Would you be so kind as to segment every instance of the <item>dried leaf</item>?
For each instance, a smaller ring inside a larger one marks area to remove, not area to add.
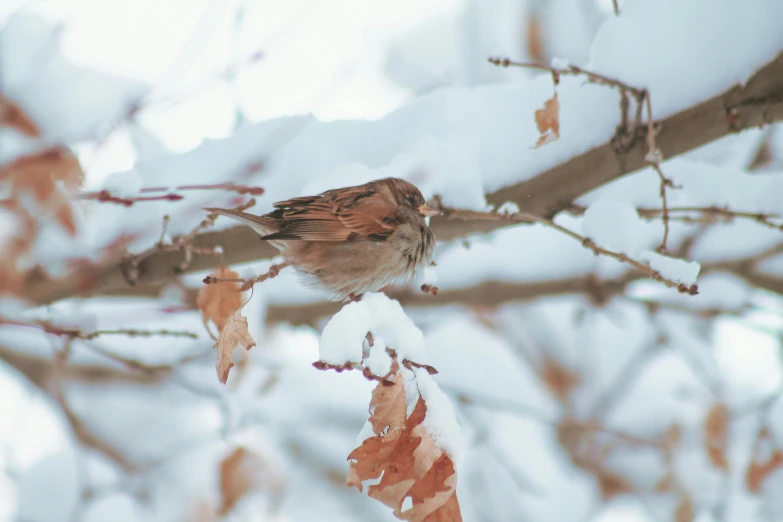
[[[559,139],[559,103],[557,93],[553,97],[545,102],[543,108],[535,111],[535,120],[540,136],[534,148],[537,148]]]
[[[268,495],[274,505],[282,498],[285,483],[285,479],[277,464],[253,450],[243,447],[236,447],[221,463],[219,468],[220,506],[216,513],[221,519],[233,511],[240,500],[247,494],[253,492],[262,492]]]
[[[656,484],[653,490],[658,493],[664,493],[668,492],[673,491],[675,485],[675,481],[673,475],[669,472],[662,477]]]
[[[539,370],[539,376],[541,380],[560,402],[566,402],[571,393],[579,384],[580,380],[578,375],[551,357],[546,357],[543,362]]]
[[[677,423],[673,423],[667,429],[664,435],[663,439],[665,444],[670,448],[674,448],[678,444],[681,439],[682,435],[682,430],[681,426]]]
[[[756,494],[760,493],[764,482],[770,475],[783,466],[783,452],[778,448],[774,447],[774,440],[766,427],[762,427],[759,431],[754,445],[752,458],[746,471],[746,484],[749,491]]]
[[[406,417],[407,406],[404,386],[399,364],[395,361],[392,366],[392,376],[384,383],[378,383],[373,393],[370,406],[372,413],[369,420],[376,435],[367,439],[347,457],[351,460],[347,484],[363,490],[362,481],[378,481],[367,488],[368,495],[392,508],[397,518],[413,522],[461,522],[462,519],[456,494],[456,473],[452,459],[421,426],[425,418],[427,409],[425,401],[419,396],[410,416]]]
[[[197,306],[201,312],[203,324],[214,340],[214,335],[209,331],[208,324],[210,320],[214,323],[219,332],[223,331],[230,318],[242,305],[242,295],[239,291],[239,283],[222,282],[214,284],[204,285],[199,291],[197,299]],[[220,267],[212,276],[225,279],[239,279],[238,274],[225,267]]]
[[[233,357],[233,349],[238,343],[248,350],[257,345],[248,330],[248,323],[247,318],[236,312],[230,318],[221,332],[216,344],[217,352],[217,362],[216,367],[219,380],[222,384],[226,384],[230,369],[234,366]]]
[[[22,198],[32,196],[39,206],[32,216],[36,222],[41,214],[51,214],[73,236],[76,232],[76,225],[72,210],[69,193],[78,189],[83,182],[84,174],[76,156],[66,149],[51,149],[40,153],[21,157],[0,168],[0,179],[9,179],[11,196],[9,208],[17,214],[22,216],[29,213],[29,208],[22,204]]]
[[[709,412],[704,423],[704,444],[710,460],[715,467],[724,471],[728,471],[728,461],[726,455],[728,432],[729,413],[725,405],[721,403],[716,403]]]
[[[22,109],[12,102],[0,96],[0,126],[10,126],[26,136],[35,138],[40,136],[40,131],[33,121],[26,115]]]
[[[543,49],[543,43],[540,25],[540,19],[538,13],[532,13],[527,18],[527,28],[526,41],[527,53],[531,61],[535,63],[543,63],[546,61]]]
[[[603,500],[607,501],[619,495],[635,491],[632,484],[624,477],[615,471],[603,468],[599,468],[595,474],[601,495]]]
[[[254,468],[260,468],[264,467],[264,461],[257,455],[240,446],[221,462],[219,471],[220,479],[221,505],[218,512],[221,517],[232,511],[239,500],[248,492],[254,489],[255,485],[254,474]]]
[[[674,515],[674,522],[692,522],[695,516],[695,512],[693,502],[689,495],[686,494],[682,496],[679,504],[676,509]]]

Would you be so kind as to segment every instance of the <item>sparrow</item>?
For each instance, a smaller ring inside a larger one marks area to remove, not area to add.
[[[432,262],[435,238],[425,218],[439,214],[439,210],[427,205],[418,187],[400,178],[384,178],[361,185],[330,190],[314,196],[299,197],[275,203],[273,212],[258,216],[235,210],[218,208],[205,208],[209,212],[229,217],[249,226],[279,251],[285,260],[284,266],[292,265],[305,285],[316,289],[332,301],[359,300],[364,293],[375,292],[390,284],[410,281]]]

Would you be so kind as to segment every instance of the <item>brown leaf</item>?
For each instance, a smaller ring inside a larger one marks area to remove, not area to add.
[[[10,126],[26,136],[35,138],[40,136],[40,131],[33,121],[14,103],[0,96],[0,126]]]
[[[223,331],[229,319],[242,305],[242,295],[239,291],[239,283],[221,282],[202,286],[197,297],[197,306],[201,312],[203,324],[214,340],[214,335],[209,331],[208,324],[210,320],[214,323],[219,332]],[[214,277],[228,279],[239,279],[238,274],[221,265],[213,275]]]
[[[257,345],[248,330],[248,323],[247,318],[236,312],[230,318],[221,332],[216,344],[217,352],[217,360],[216,367],[219,380],[222,384],[226,384],[230,369],[234,366],[233,357],[233,349],[238,343],[248,350]]]
[[[535,115],[535,120],[540,136],[534,148],[537,148],[559,139],[559,103],[557,93],[553,97],[545,102],[543,108],[536,110]]]
[[[721,403],[716,403],[709,412],[704,423],[704,444],[710,460],[714,466],[724,471],[728,471],[728,461],[726,455],[728,432],[729,412],[725,405]]]
[[[619,495],[635,491],[632,485],[626,478],[614,471],[604,468],[600,468],[595,473],[601,496],[605,502]]]
[[[654,487],[654,491],[658,493],[664,493],[669,492],[673,490],[676,483],[672,474],[669,472],[662,477],[656,484]]]
[[[664,443],[667,447],[672,448],[677,446],[682,436],[682,430],[681,426],[677,423],[672,423],[666,431],[663,438]]]
[[[756,494],[760,493],[764,482],[772,473],[783,466],[783,452],[778,448],[774,447],[774,440],[766,427],[762,427],[759,431],[754,445],[752,458],[746,471],[746,484],[749,491]]]
[[[29,214],[28,208],[22,204],[22,198],[32,196],[41,209],[32,216],[37,223],[41,213],[52,215],[73,236],[76,232],[76,225],[72,210],[69,193],[78,189],[83,182],[84,174],[76,156],[66,149],[59,148],[21,157],[0,168],[0,179],[7,179],[10,183],[11,200],[8,207],[20,216]]]
[[[572,392],[578,385],[580,381],[579,375],[567,368],[551,357],[545,357],[539,369],[539,377],[546,386],[557,398],[561,402],[566,402]]]
[[[407,407],[404,386],[399,364],[395,361],[392,366],[392,374],[385,383],[378,383],[371,399],[371,415],[369,421],[373,427],[374,436],[367,439],[349,454],[350,466],[347,484],[363,491],[362,480],[381,480],[367,488],[368,495],[392,508],[397,518],[413,522],[461,522],[462,519],[456,494],[456,473],[452,459],[421,426],[426,416],[427,408],[425,401],[419,396],[410,416],[406,418]],[[404,502],[406,509],[402,511]]]
[[[235,450],[221,462],[219,471],[220,481],[221,503],[218,514],[222,517],[232,511],[238,502],[244,495],[257,487],[258,483],[256,479],[257,471],[265,466],[264,460],[256,454],[241,447]]]
[[[546,61],[543,49],[543,44],[541,32],[539,15],[536,13],[532,13],[527,18],[527,26],[526,41],[527,53],[531,61],[535,63],[543,63]]]
[[[678,505],[674,514],[674,522],[692,522],[695,516],[694,506],[692,500],[688,494],[684,494],[681,499],[679,505]]]

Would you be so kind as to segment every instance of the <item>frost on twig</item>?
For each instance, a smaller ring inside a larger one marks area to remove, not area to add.
[[[424,340],[422,332],[407,317],[399,304],[381,293],[365,294],[363,301],[346,304],[327,324],[320,339],[320,360],[313,365],[320,370],[338,370],[361,369],[367,378],[378,381],[370,402],[370,416],[359,436],[359,446],[347,456],[351,462],[347,483],[392,508],[396,518],[410,521],[437,520],[462,521],[457,497],[455,460],[458,446],[459,430],[451,404],[431,377],[435,370],[424,362]]]

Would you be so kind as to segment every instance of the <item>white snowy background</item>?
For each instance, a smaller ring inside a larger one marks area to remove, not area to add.
[[[781,520],[783,471],[769,475],[760,494],[747,491],[745,473],[760,424],[768,423],[774,447],[783,448],[782,299],[716,267],[722,261],[750,257],[783,243],[783,232],[748,218],[705,226],[683,262],[655,254],[664,229],[661,220],[641,219],[635,208],[661,208],[657,172],[647,168],[593,191],[576,201],[587,211],[557,215],[554,221],[607,248],[650,263],[666,277],[699,287],[699,296],[686,296],[642,277],[602,304],[576,292],[486,308],[436,305],[403,310],[377,296],[306,326],[266,320],[268,310],[319,301],[288,272],[258,286],[244,311],[257,345],[224,387],[215,379],[214,354],[197,310],[180,310],[176,288],[157,297],[71,299],[34,309],[4,297],[0,317],[18,321],[42,319],[88,331],[124,328],[194,331],[199,339],[108,336],[73,343],[65,389],[72,412],[134,465],[130,471],[104,453],[79,445],[61,407],[14,366],[14,353],[49,361],[63,340],[34,329],[0,324],[0,521],[197,521],[200,507],[219,504],[218,463],[239,443],[262,456],[258,493],[244,497],[227,521],[394,521],[388,508],[344,485],[348,456],[363,428],[372,387],[358,372],[322,372],[311,366],[318,358],[340,364],[352,357],[363,326],[389,330],[383,341],[438,369],[432,380],[450,400],[459,430],[442,418],[443,446],[458,448],[458,493],[465,521],[671,521],[685,494],[698,521]],[[534,113],[552,94],[551,75],[487,64],[489,55],[530,61],[530,31],[535,27],[547,62],[557,58],[649,90],[658,120],[741,84],[783,50],[783,2],[625,0],[618,18],[607,0],[71,0],[51,1],[5,0],[0,6],[0,94],[20,106],[44,132],[39,141],[0,126],[0,165],[57,142],[71,145],[86,172],[85,192],[106,189],[117,195],[134,195],[140,188],[234,182],[265,188],[252,212],[268,211],[277,200],[388,176],[406,177],[451,207],[487,211],[484,194],[531,177],[609,140],[619,120],[617,91],[565,76],[559,87],[561,140],[537,149]],[[442,291],[493,282],[524,283],[593,275],[617,279],[632,270],[543,225],[522,225],[437,246],[437,284]],[[783,215],[783,129],[776,125],[732,135],[660,165],[678,188],[668,192],[669,207],[726,207],[741,212]],[[139,252],[159,241],[163,215],[170,215],[169,235],[189,232],[205,217],[200,207],[229,205],[237,194],[192,190],[179,202],[140,202],[129,207],[82,200],[75,239],[53,225],[42,230],[31,255],[55,274],[72,257],[94,257],[120,233],[136,234],[130,250]],[[603,501],[595,476],[574,460],[582,449],[568,449],[567,422],[600,423],[588,443],[606,446],[600,466],[623,479],[630,491]],[[711,464],[703,438],[706,412],[719,401],[730,411],[727,473]],[[672,220],[669,243],[673,250],[700,228],[700,224]],[[653,443],[674,426],[681,432],[668,466]],[[552,367],[576,380],[564,399],[545,377]],[[761,272],[783,277],[783,254],[763,260]],[[654,490],[670,469],[677,475],[676,494]],[[112,378],[79,378],[78,368],[104,368]],[[272,261],[233,267],[241,273],[263,273]],[[18,225],[2,214],[0,242]],[[762,169],[751,168],[762,145],[769,157]],[[181,278],[196,289],[204,273]],[[139,361],[145,368],[133,370],[122,362]]]

